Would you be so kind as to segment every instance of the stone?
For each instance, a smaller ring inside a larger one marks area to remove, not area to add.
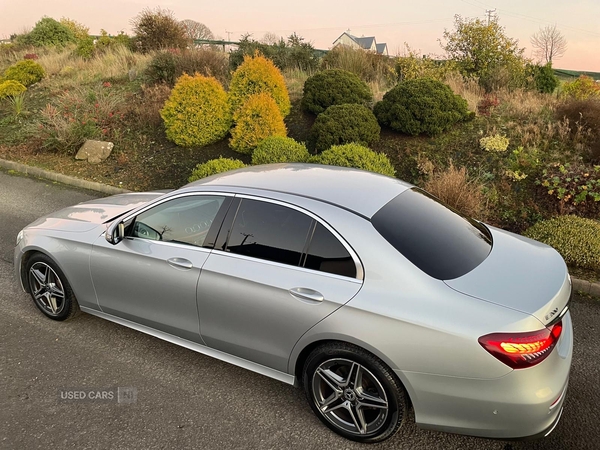
[[[86,160],[90,163],[97,164],[109,157],[114,146],[112,142],[99,141],[95,140],[86,140],[86,141],[76,154],[75,158],[79,160]]]

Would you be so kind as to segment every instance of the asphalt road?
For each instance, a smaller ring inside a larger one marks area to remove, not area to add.
[[[502,442],[424,431],[414,425],[413,416],[395,437],[379,445],[366,446],[342,439],[324,427],[312,413],[301,391],[285,384],[224,363],[92,316],[83,314],[70,322],[58,323],[45,318],[13,281],[12,250],[17,232],[35,218],[52,210],[91,198],[94,194],[0,172],[0,449],[65,448],[81,449],[138,448],[196,448],[203,449],[260,448],[343,449],[362,448],[423,449],[600,449],[599,407],[600,403],[600,301],[577,297],[571,308],[575,330],[575,352],[570,384],[563,418],[551,436],[541,442]],[[129,404],[112,401],[61,401],[59,390],[110,392],[116,387],[136,388],[136,401]]]

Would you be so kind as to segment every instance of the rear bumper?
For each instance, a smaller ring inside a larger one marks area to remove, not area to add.
[[[560,419],[567,389],[572,356],[573,342],[571,315],[568,311],[563,318],[563,331],[557,346],[549,357],[541,363],[528,369],[514,370],[502,377],[495,379],[474,379],[451,377],[411,372],[397,371],[398,375],[405,384],[414,406],[417,424],[422,428],[489,438],[508,439],[533,439],[543,437],[552,431]]]

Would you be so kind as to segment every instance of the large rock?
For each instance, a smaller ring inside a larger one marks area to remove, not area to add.
[[[110,155],[114,145],[112,142],[99,141],[93,140],[86,140],[86,141],[77,153],[75,158],[79,160],[86,160],[90,163],[95,164],[99,163],[104,160]]]

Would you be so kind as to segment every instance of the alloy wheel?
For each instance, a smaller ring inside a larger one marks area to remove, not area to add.
[[[313,374],[312,383],[313,399],[318,409],[327,420],[336,427],[348,433],[359,435],[369,435],[377,432],[385,424],[389,409],[387,395],[381,383],[367,368],[356,362],[348,359],[335,358],[327,360],[319,365]]]
[[[48,314],[52,316],[57,316],[61,314],[65,306],[65,291],[62,281],[55,271],[47,264],[43,262],[36,262],[30,267],[29,274],[29,282],[33,297],[37,304],[41,308]]]

